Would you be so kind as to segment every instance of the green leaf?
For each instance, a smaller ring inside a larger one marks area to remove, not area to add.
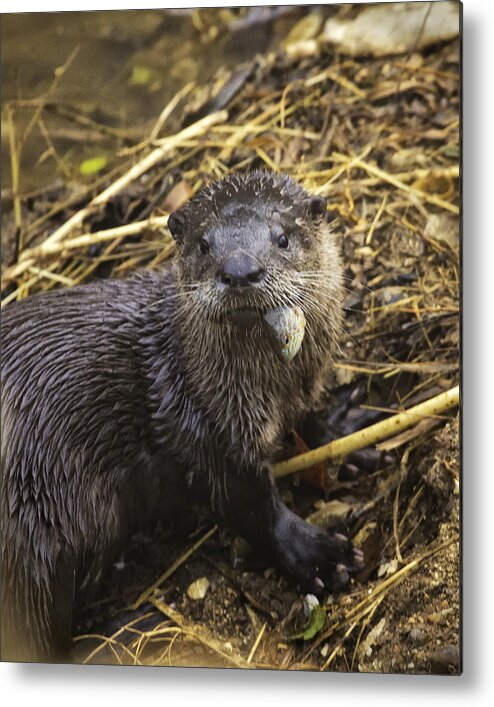
[[[107,163],[107,159],[104,155],[100,155],[95,157],[84,160],[79,166],[79,171],[81,175],[86,176],[90,176],[94,175],[98,173],[105,167]]]
[[[455,159],[459,158],[459,148],[456,146],[451,146],[447,145],[441,149],[442,153],[446,156]]]
[[[132,68],[132,74],[129,81],[130,85],[146,85],[150,82],[152,75],[151,70],[147,67],[140,65],[134,65]]]
[[[310,640],[316,636],[324,626],[326,617],[326,609],[322,606],[316,606],[312,609],[310,618],[307,624],[302,631],[291,636],[289,640],[296,640],[301,639],[306,640]]]

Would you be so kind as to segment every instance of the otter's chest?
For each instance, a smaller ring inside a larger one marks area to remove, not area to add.
[[[218,347],[213,358],[214,364],[202,370],[196,381],[203,409],[207,410],[213,436],[217,435],[227,440],[228,445],[245,459],[252,457],[257,460],[273,453],[287,428],[293,425],[300,411],[301,391],[300,361],[295,360],[285,363],[278,358],[271,347],[263,330],[254,327],[247,331],[238,333],[236,339],[229,339],[228,346]]]

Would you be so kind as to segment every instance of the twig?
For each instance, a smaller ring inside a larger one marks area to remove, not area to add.
[[[93,233],[84,234],[71,239],[60,242],[50,243],[47,240],[40,245],[25,251],[23,258],[42,258],[46,256],[88,246],[126,236],[134,236],[146,230],[159,230],[167,228],[168,216],[159,216],[113,228],[100,231]],[[6,270],[5,277],[13,277],[10,272]]]
[[[106,253],[113,251],[119,244],[123,237],[137,234],[144,230],[159,230],[165,227],[168,217],[157,217],[90,234],[84,234],[76,238],[59,243],[47,245],[47,241],[34,248],[25,250],[24,254],[27,259],[7,269],[3,276],[3,285],[7,284],[23,274],[25,262],[35,263],[37,258],[41,258],[45,256],[85,247],[99,243],[110,241],[110,247]],[[48,275],[46,269],[41,269],[34,265],[28,265],[27,271],[37,273],[41,276],[56,280],[65,285],[72,286],[81,282],[104,260],[105,254],[92,263],[81,277],[59,279],[64,276]],[[17,298],[18,293],[25,287],[29,287],[37,281],[30,280],[20,286],[1,301],[0,308],[4,308],[9,302]],[[171,239],[165,242],[161,254],[168,256],[172,251],[175,243]]]
[[[175,109],[181,99],[187,95],[191,91],[194,86],[194,82],[190,82],[180,89],[164,108],[154,126],[149,136],[149,141],[151,142],[157,138],[165,123],[168,118]]]
[[[269,465],[275,477],[281,477],[310,467],[331,458],[342,458],[355,451],[376,443],[414,425],[424,418],[443,413],[459,404],[459,386],[455,386],[449,390],[409,409],[354,433],[338,439],[311,451],[294,457],[289,460]]]
[[[99,194],[85,207],[76,213],[50,236],[45,241],[43,245],[47,248],[62,241],[74,230],[82,224],[84,220],[100,206],[110,200],[132,182],[157,164],[182,141],[202,134],[215,124],[226,121],[228,114],[225,110],[209,115],[174,135],[160,140],[160,147],[155,149]],[[34,264],[33,258],[25,258],[14,273],[16,278]]]
[[[49,97],[53,92],[62,78],[65,74],[80,50],[78,45],[72,52],[66,61],[64,65],[55,69],[55,76],[50,86],[38,105],[27,127],[22,136],[20,143],[20,150],[21,150],[33,128],[37,123],[40,116],[45,107]]]
[[[372,241],[373,234],[378,224],[387,202],[388,197],[388,193],[385,193],[378,209],[372,223],[365,241],[365,245],[370,245]]]
[[[436,555],[454,543],[459,541],[457,537],[453,537],[437,546],[430,548],[372,589],[363,599],[352,607],[341,619],[337,619],[331,626],[314,641],[303,655],[303,660],[305,660],[323,643],[338,630],[350,623],[358,621],[374,610],[376,601],[382,600],[387,594],[392,586],[401,582],[407,574],[413,571],[424,561]]]
[[[395,543],[395,551],[397,559],[400,564],[403,564],[403,559],[400,548],[400,541],[398,525],[399,496],[401,486],[401,482],[396,488],[395,497],[393,505],[393,535]]]
[[[178,133],[160,141],[160,146],[151,152],[143,159],[132,167],[121,177],[99,194],[86,206],[75,214],[45,240],[42,247],[48,252],[51,246],[60,243],[86,219],[97,207],[111,199],[129,184],[160,162],[168,153],[184,140],[201,135],[213,125],[226,120],[229,115],[225,110],[207,116]],[[25,255],[23,261],[6,273],[4,277],[17,278],[30,267],[35,264],[33,258]]]
[[[40,278],[44,278],[65,286],[70,287],[74,286],[75,282],[72,278],[70,278],[58,273],[54,273],[46,269],[36,267],[32,266],[29,270],[33,275],[36,275]]]
[[[218,528],[214,526],[175,561],[154,583],[143,592],[141,594],[131,607],[132,610],[136,610],[139,606],[151,596],[154,591],[158,587],[176,571],[182,564],[188,560],[190,556],[210,538]]]
[[[22,222],[21,201],[19,191],[19,177],[20,149],[18,149],[15,126],[13,116],[13,110],[10,105],[7,105],[6,113],[7,111],[8,133],[10,153],[11,170],[12,190],[14,205],[14,212],[16,229],[19,235],[19,241],[22,233]],[[19,242],[18,249],[18,254],[22,249],[22,243]]]
[[[332,69],[326,69],[320,73],[306,80],[303,84],[308,88],[328,79],[336,83],[345,88],[359,98],[365,98],[366,92],[362,90],[352,82],[336,71]]]
[[[190,82],[176,93],[175,95],[163,109],[148,137],[139,143],[131,146],[122,148],[118,153],[118,157],[132,155],[144,149],[157,138],[165,123],[180,101],[185,96],[191,91],[194,86],[194,82]]]
[[[112,648],[116,646],[120,647],[123,652],[127,653],[133,662],[137,660],[136,655],[123,643],[116,641],[114,637],[108,637],[101,634],[83,634],[85,635],[80,635],[74,638],[74,641],[78,641],[88,639],[96,639],[102,642],[88,655],[83,659],[83,664],[87,664],[98,653],[106,646]],[[121,633],[126,628],[124,627],[116,633]],[[114,653],[119,661],[118,654]],[[141,664],[139,660],[137,664]]]
[[[429,203],[447,210],[455,214],[459,214],[459,207],[444,200],[437,196],[425,192],[410,186],[399,180],[392,175],[375,166],[356,158],[352,162],[351,167],[360,168],[377,177],[391,184],[397,188],[419,199],[423,199]]]
[[[226,111],[221,112],[210,115],[186,128],[175,135],[160,140],[160,146],[154,150],[132,167],[121,177],[114,182],[106,189],[95,197],[86,207],[75,214],[61,227],[54,232],[47,240],[52,243],[60,242],[73,230],[82,223],[87,216],[98,206],[107,202],[127,186],[161,161],[177,144],[184,140],[199,136],[208,130],[214,124],[226,121],[228,115]]]
[[[253,645],[248,657],[247,662],[249,664],[250,664],[255,654],[264,633],[267,625],[267,622],[265,622],[262,627]]]
[[[363,600],[356,605],[352,607],[346,616],[346,620],[352,618],[366,605],[387,590],[394,584],[402,580],[404,576],[416,568],[425,560],[430,558],[444,550],[455,542],[459,542],[456,536],[436,546],[427,550],[418,557],[408,563],[403,567],[374,588]]]
[[[328,658],[320,669],[321,673],[322,672],[326,671],[340,650],[343,645],[345,641],[351,634],[355,628],[358,624],[358,621],[353,621],[350,625],[348,629],[338,642],[336,646]]]
[[[156,598],[152,598],[151,603],[166,616],[173,620],[185,633],[190,635],[211,650],[219,655],[225,660],[239,668],[250,668],[251,664],[244,659],[241,655],[229,653],[222,643],[213,637],[205,627],[191,623],[179,612],[164,602]]]

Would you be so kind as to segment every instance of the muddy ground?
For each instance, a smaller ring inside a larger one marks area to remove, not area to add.
[[[341,243],[346,273],[345,334],[314,425],[297,430],[307,447],[314,447],[452,388],[459,379],[459,136],[458,39],[401,56],[348,58],[325,46],[310,54],[280,50],[261,55],[233,76],[239,90],[222,93],[218,86],[232,86],[225,71],[184,98],[163,134],[172,134],[188,123],[217,109],[228,108],[228,127],[254,124],[256,129],[241,135],[211,131],[205,138],[179,146],[158,165],[85,219],[83,232],[93,233],[170,211],[205,182],[235,169],[276,168],[329,196],[329,217]],[[184,553],[214,527],[206,512],[186,508],[180,518],[136,536],[114,566],[94,603],[80,608],[75,625],[76,661],[369,672],[458,674],[460,670],[460,486],[459,421],[455,411],[423,423],[376,449],[366,449],[335,465],[286,478],[280,484],[285,500],[297,513],[348,533],[365,552],[366,566],[343,594],[325,597],[311,614],[308,599],[275,569],[258,564],[249,549],[223,529],[217,529],[182,563]],[[21,195],[2,183],[4,276],[3,294],[7,302],[45,290],[111,276],[122,277],[141,267],[156,267],[174,252],[166,228],[42,257],[29,270],[15,271],[24,249],[38,245],[152,147],[116,137],[115,157],[103,172],[86,181],[75,175]],[[150,596],[136,609],[130,607],[147,587]],[[153,590],[153,584],[179,560],[177,568]],[[189,597],[198,579],[201,598]],[[98,122],[92,114],[91,131],[98,131]],[[348,5],[341,17],[352,17]]]

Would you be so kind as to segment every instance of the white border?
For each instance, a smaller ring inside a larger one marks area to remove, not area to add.
[[[491,546],[494,488],[492,413],[494,405],[493,377],[494,342],[490,336],[493,328],[494,235],[493,152],[494,118],[492,88],[493,2],[489,0],[464,0],[464,269],[464,367],[463,371],[464,459],[464,676],[456,678],[366,675],[224,671],[209,670],[27,665],[0,665],[0,681],[3,704],[23,704],[80,707],[106,704],[142,707],[157,705],[226,705],[230,707],[258,704],[309,707],[332,705],[368,707],[416,707],[417,699],[426,705],[487,705],[494,683],[493,645],[494,637],[492,598],[493,594]],[[79,2],[68,3],[44,0],[42,10],[134,9],[195,6],[193,2]],[[1,0],[0,12],[40,11],[40,3],[20,0]],[[202,6],[265,4],[260,2],[227,3],[221,2],[200,2]]]

